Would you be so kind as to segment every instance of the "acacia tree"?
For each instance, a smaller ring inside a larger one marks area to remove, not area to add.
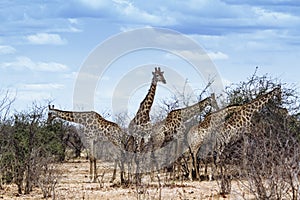
[[[67,123],[57,123],[58,126],[60,126],[64,133],[63,137],[64,145],[67,149],[65,150],[69,149],[74,153],[74,157],[77,158],[79,158],[81,153],[84,148],[84,146],[81,140],[79,133],[81,130],[75,126]],[[67,153],[65,156],[69,156]],[[52,125],[54,125],[53,123]]]
[[[299,199],[299,185],[298,176],[300,171],[299,160],[299,133],[300,129],[299,125],[295,126],[293,117],[289,116],[285,116],[280,113],[272,112],[268,118],[261,118],[264,116],[259,116],[260,120],[255,127],[251,128],[251,135],[245,135],[243,149],[244,153],[243,162],[240,169],[245,179],[247,180],[247,185],[252,194],[258,199]],[[297,132],[293,130],[298,129]]]
[[[13,156],[11,152],[7,151],[9,147],[9,143],[7,143],[10,134],[6,134],[12,131],[10,129],[12,121],[7,119],[7,117],[9,114],[11,106],[15,100],[15,97],[12,96],[9,90],[4,90],[0,89],[0,189],[2,188],[2,184],[5,183],[11,183],[12,181],[12,170],[10,161]]]
[[[17,113],[1,123],[0,151],[0,167],[4,182],[9,183],[14,182],[18,187],[18,193],[23,193],[27,194],[31,192],[34,185],[36,185],[41,173],[40,170],[45,166],[41,163],[45,163],[43,160],[50,157],[54,157],[57,161],[64,159],[64,155],[65,147],[63,141],[64,130],[59,127],[50,126],[46,123],[45,116],[45,107],[34,104],[31,110],[23,112]]]
[[[15,96],[12,96],[10,91],[8,90],[5,91],[5,90],[0,89],[0,122],[5,121],[5,120],[8,115],[10,111],[10,109],[15,100]]]
[[[0,142],[0,189],[1,189],[3,184],[8,184],[12,183],[13,179],[13,169],[14,171],[13,164],[13,159],[14,155],[12,151],[10,151],[10,144],[11,138],[11,134],[13,131],[12,126],[12,122],[11,120],[1,121]]]
[[[299,173],[300,167],[298,162],[299,158],[299,143],[300,133],[298,113],[299,113],[299,98],[294,89],[288,88],[277,80],[271,78],[266,75],[260,77],[255,74],[246,81],[231,86],[226,89],[228,96],[227,102],[230,104],[243,104],[248,102],[278,85],[282,86],[282,99],[281,104],[271,101],[258,113],[252,119],[254,126],[250,128],[247,132],[241,134],[241,137],[236,141],[232,141],[225,149],[220,158],[219,166],[221,169],[219,184],[221,189],[221,193],[226,193],[230,192],[231,180],[233,176],[238,177],[241,183],[246,183],[244,185],[256,199],[283,199],[281,198],[295,199],[299,198],[299,183],[297,178]]]

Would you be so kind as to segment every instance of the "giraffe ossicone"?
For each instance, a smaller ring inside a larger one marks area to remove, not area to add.
[[[152,78],[151,84],[149,89],[148,92],[143,100],[140,104],[139,108],[134,117],[130,122],[128,126],[129,134],[133,136],[138,144],[135,145],[139,146],[140,144],[142,139],[144,140],[148,138],[152,127],[150,118],[150,114],[151,108],[153,104],[155,96],[157,85],[160,82],[164,84],[166,84],[166,79],[165,81],[164,72],[160,70],[162,69],[159,67],[155,67],[154,72],[152,72],[153,77]]]
[[[120,160],[124,159],[124,155],[122,151],[124,150],[127,139],[128,134],[121,129],[119,125],[113,122],[109,121],[105,119],[99,114],[97,112],[91,111],[76,112],[74,111],[67,111],[56,109],[52,106],[49,105],[48,118],[48,122],[50,122],[56,118],[58,118],[69,122],[73,122],[79,124],[83,126],[84,140],[82,141],[87,141],[86,147],[87,145],[91,153],[91,178],[94,183],[97,177],[96,168],[96,154],[94,144],[97,140],[108,140],[111,144],[108,149],[108,153],[110,154],[111,158],[115,158],[115,163]],[[116,169],[115,168],[112,180],[115,178]],[[123,181],[122,173],[121,175],[121,181]],[[92,170],[92,164],[94,168]],[[125,169],[120,169],[123,171]]]

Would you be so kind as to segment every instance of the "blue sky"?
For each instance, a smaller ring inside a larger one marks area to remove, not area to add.
[[[299,77],[300,73],[299,63],[300,51],[300,0],[247,0],[243,1],[233,0],[196,0],[176,1],[172,0],[158,1],[94,0],[74,0],[66,1],[58,0],[48,1],[34,0],[30,1],[16,0],[1,0],[0,5],[0,86],[2,90],[9,90],[17,95],[14,109],[23,110],[29,107],[33,101],[42,102],[50,98],[57,107],[72,110],[74,86],[78,72],[91,51],[103,42],[114,35],[137,28],[152,27],[170,29],[181,33],[197,42],[209,55],[216,67],[225,85],[245,80],[255,71],[255,67],[259,66],[258,75],[267,73],[274,78],[278,77],[284,82],[300,87]],[[148,82],[151,81],[152,64],[160,64],[166,67],[172,67],[183,77],[188,79],[193,84],[193,76],[180,60],[170,58],[167,53],[154,51],[141,51],[121,58],[106,71],[98,85],[95,97],[97,101],[95,109],[100,112],[111,109],[111,100],[114,89],[126,72],[142,65],[147,65],[145,72],[149,78]],[[146,93],[149,85],[145,84],[136,88],[131,94],[129,106],[131,112],[135,112],[139,103]],[[166,72],[167,86],[158,87],[158,99],[172,95],[172,89],[175,83],[170,82]],[[203,85],[195,83],[192,89],[200,89]]]

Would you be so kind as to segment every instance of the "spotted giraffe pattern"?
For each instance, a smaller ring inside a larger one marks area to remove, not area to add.
[[[194,162],[197,158],[196,156],[199,148],[203,143],[204,139],[211,137],[215,138],[215,148],[219,156],[222,153],[225,147],[229,142],[238,138],[240,134],[246,131],[249,127],[254,125],[251,120],[254,113],[259,112],[267,102],[275,96],[281,99],[281,87],[277,87],[264,95],[258,97],[250,102],[240,106],[234,106],[226,108],[211,114],[202,122],[195,126],[191,128],[187,136],[189,145],[192,153],[194,157]],[[199,179],[199,172],[200,171],[196,170],[196,175]]]
[[[67,121],[76,123],[82,125],[84,129],[84,134],[85,138],[84,139],[90,143],[89,147],[91,152],[92,160],[94,167],[94,172],[91,171],[91,178],[94,183],[97,177],[96,168],[96,162],[94,148],[94,142],[97,140],[101,140],[106,139],[112,143],[116,147],[114,152],[110,153],[115,156],[120,156],[120,152],[117,150],[122,150],[125,146],[126,138],[124,138],[127,134],[115,123],[104,119],[101,115],[94,111],[82,112],[65,111],[56,109],[53,107],[49,106],[48,119],[49,122],[56,118],[58,118]],[[115,177],[115,171],[114,173],[113,180]]]
[[[141,147],[141,151],[145,153],[153,152],[151,154],[153,162],[147,167],[155,168],[159,169],[165,165],[164,163],[169,163],[170,165],[173,159],[173,162],[176,158],[184,148],[183,140],[186,129],[185,122],[190,119],[194,116],[200,114],[207,106],[218,107],[213,93],[211,96],[191,106],[171,111],[164,120],[154,125],[148,142],[145,142],[143,147]]]
[[[161,83],[166,84],[166,81],[164,77],[164,72],[158,67],[159,68],[155,68],[155,71],[151,73],[153,76],[150,88],[147,94],[143,100],[140,104],[139,108],[133,119],[130,122],[128,127],[130,135],[134,135],[132,136],[137,137],[139,136],[143,137],[145,133],[149,132],[151,130],[150,115],[151,108],[153,104],[157,86],[158,82],[163,82]]]
[[[201,113],[207,106],[211,106],[216,109],[218,109],[214,94],[211,95],[211,96],[197,103],[187,107],[171,111],[163,121],[156,125],[153,129],[151,137],[151,141],[152,149],[156,149],[162,147],[175,138],[173,137],[178,137],[178,136],[182,138],[182,136],[184,133],[186,128],[185,126],[185,122],[190,119],[194,116]]]

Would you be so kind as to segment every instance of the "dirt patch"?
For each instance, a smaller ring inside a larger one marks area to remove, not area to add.
[[[125,187],[119,184],[119,178],[113,183],[109,182],[111,178],[113,170],[113,163],[97,163],[98,167],[97,171],[99,176],[103,175],[103,180],[96,183],[89,182],[89,162],[86,160],[73,160],[56,166],[60,174],[59,180],[55,190],[55,198],[60,200],[79,199],[99,199],[103,200],[114,199],[118,200],[129,199],[172,199],[176,200],[183,199],[242,199],[242,195],[247,195],[236,181],[232,183],[232,194],[225,197],[218,195],[218,185],[216,181],[209,182],[205,181],[200,182],[196,181],[171,181],[167,182],[162,178],[159,186],[158,180],[150,181],[149,175],[145,175],[142,181],[142,185],[138,187],[134,185]],[[4,185],[3,189],[0,192],[0,199],[23,199],[34,200],[43,199],[42,191],[37,187],[28,195],[21,195],[17,194],[17,187],[14,185]]]

